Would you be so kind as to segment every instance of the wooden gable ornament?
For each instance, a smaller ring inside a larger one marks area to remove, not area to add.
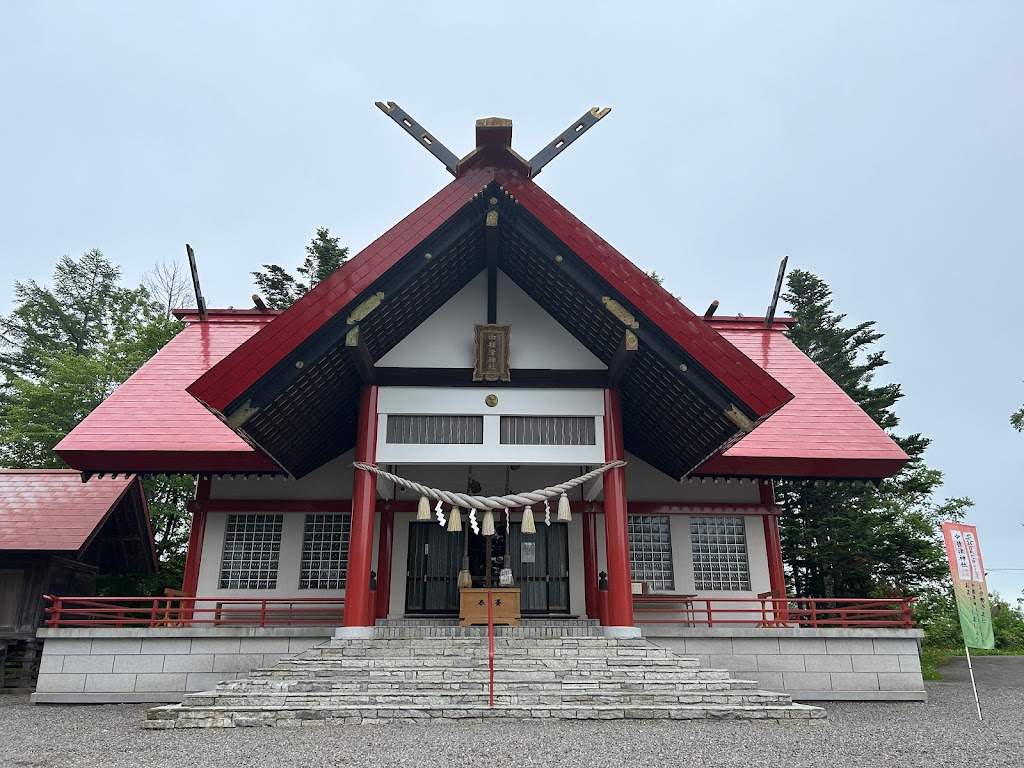
[[[474,356],[473,381],[499,381],[510,382],[510,351],[509,347],[510,325],[474,324]]]

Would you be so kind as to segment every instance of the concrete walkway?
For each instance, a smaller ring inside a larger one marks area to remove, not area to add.
[[[30,706],[27,696],[0,695],[0,765],[13,768],[61,766],[144,768],[163,766],[336,766],[526,766],[602,767],[607,766],[722,766],[752,768],[783,766],[846,768],[933,766],[1003,768],[1024,766],[1024,657],[980,657],[976,667],[986,720],[979,724],[963,658],[943,668],[946,680],[928,683],[928,703],[828,703],[829,721],[798,724],[735,722],[612,721],[604,722],[499,721],[480,723],[438,722],[410,725],[359,726],[328,728],[144,731],[142,726],[146,705],[64,706]]]

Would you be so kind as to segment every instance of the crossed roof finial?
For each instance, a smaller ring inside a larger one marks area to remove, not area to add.
[[[467,155],[460,159],[394,102],[374,102],[378,107],[443,164],[453,176],[459,176],[461,171],[480,164],[486,156],[487,161],[495,161],[497,157],[494,148],[506,150],[504,159],[510,166],[519,168],[530,178],[537,176],[545,166],[585,132],[610,112],[611,108],[591,108],[527,162],[511,149],[512,121],[501,118],[484,118],[476,122],[477,136],[477,147]]]

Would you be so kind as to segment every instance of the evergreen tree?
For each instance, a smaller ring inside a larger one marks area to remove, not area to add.
[[[15,309],[6,317],[0,317],[0,465],[21,468],[49,468],[66,466],[52,450],[57,443],[184,326],[168,316],[162,301],[154,301],[145,287],[131,288],[119,285],[120,270],[95,248],[76,259],[65,256],[57,262],[51,288],[32,281],[14,284]],[[182,556],[187,530],[185,506],[195,484],[191,479],[146,479],[145,484],[159,554],[166,558]]]
[[[252,273],[255,282],[269,307],[276,309],[286,309],[343,265],[347,261],[349,249],[339,245],[339,238],[330,236],[329,228],[318,228],[315,236],[306,247],[306,255],[302,265],[296,269],[300,277],[296,278],[278,264],[264,264],[262,271]]]
[[[778,483],[778,496],[785,509],[780,525],[784,555],[790,566],[794,589],[799,596],[842,597],[888,596],[916,591],[945,577],[946,567],[939,529],[942,520],[959,518],[971,504],[969,499],[936,500],[935,495],[942,483],[942,472],[927,468],[922,456],[930,441],[918,434],[900,437],[892,432],[900,424],[893,407],[903,395],[898,384],[874,384],[874,375],[889,362],[875,346],[883,337],[872,320],[848,327],[844,315],[833,311],[831,289],[818,276],[797,269],[789,275],[784,299],[793,307],[788,313],[798,321],[788,332],[790,339],[825,371],[881,427],[886,430],[911,458],[907,466],[878,489],[848,484],[823,485],[794,482]]]

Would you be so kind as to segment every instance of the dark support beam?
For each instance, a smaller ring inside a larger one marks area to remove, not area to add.
[[[351,360],[363,384],[370,385],[375,383],[376,374],[373,360],[366,345],[358,326],[349,331],[345,338],[345,346]]]
[[[441,162],[453,176],[457,173],[458,158],[411,117],[394,102],[375,102],[375,105],[391,118],[411,136]]]
[[[638,347],[637,335],[628,329],[624,331],[623,337],[609,366],[607,388],[614,389],[619,387],[630,365],[635,358]]]
[[[552,142],[538,153],[529,161],[531,178],[536,177],[547,164],[556,157],[584,133],[610,112],[611,108],[602,109],[595,107],[590,110],[563,132]]]
[[[766,313],[764,328],[771,328],[774,318],[780,296],[788,260],[788,256],[784,256],[780,264],[776,283],[771,302]]]
[[[606,387],[608,372],[602,369],[563,370],[537,369],[511,369],[512,382],[472,382],[472,369],[450,368],[410,368],[376,367],[374,371],[376,383],[380,386],[467,387],[505,388],[601,388]]]
[[[201,291],[199,280],[197,264],[194,252],[190,244],[186,244],[186,252],[189,263],[199,316],[202,322],[206,322],[207,318],[207,305]]]
[[[714,315],[717,310],[719,306],[719,300],[715,299],[711,303],[705,312],[704,315],[705,318],[710,318]]]
[[[497,324],[497,278],[499,254],[499,230],[498,226],[499,218],[498,211],[491,210],[486,213],[486,255],[487,277],[487,324]]]

